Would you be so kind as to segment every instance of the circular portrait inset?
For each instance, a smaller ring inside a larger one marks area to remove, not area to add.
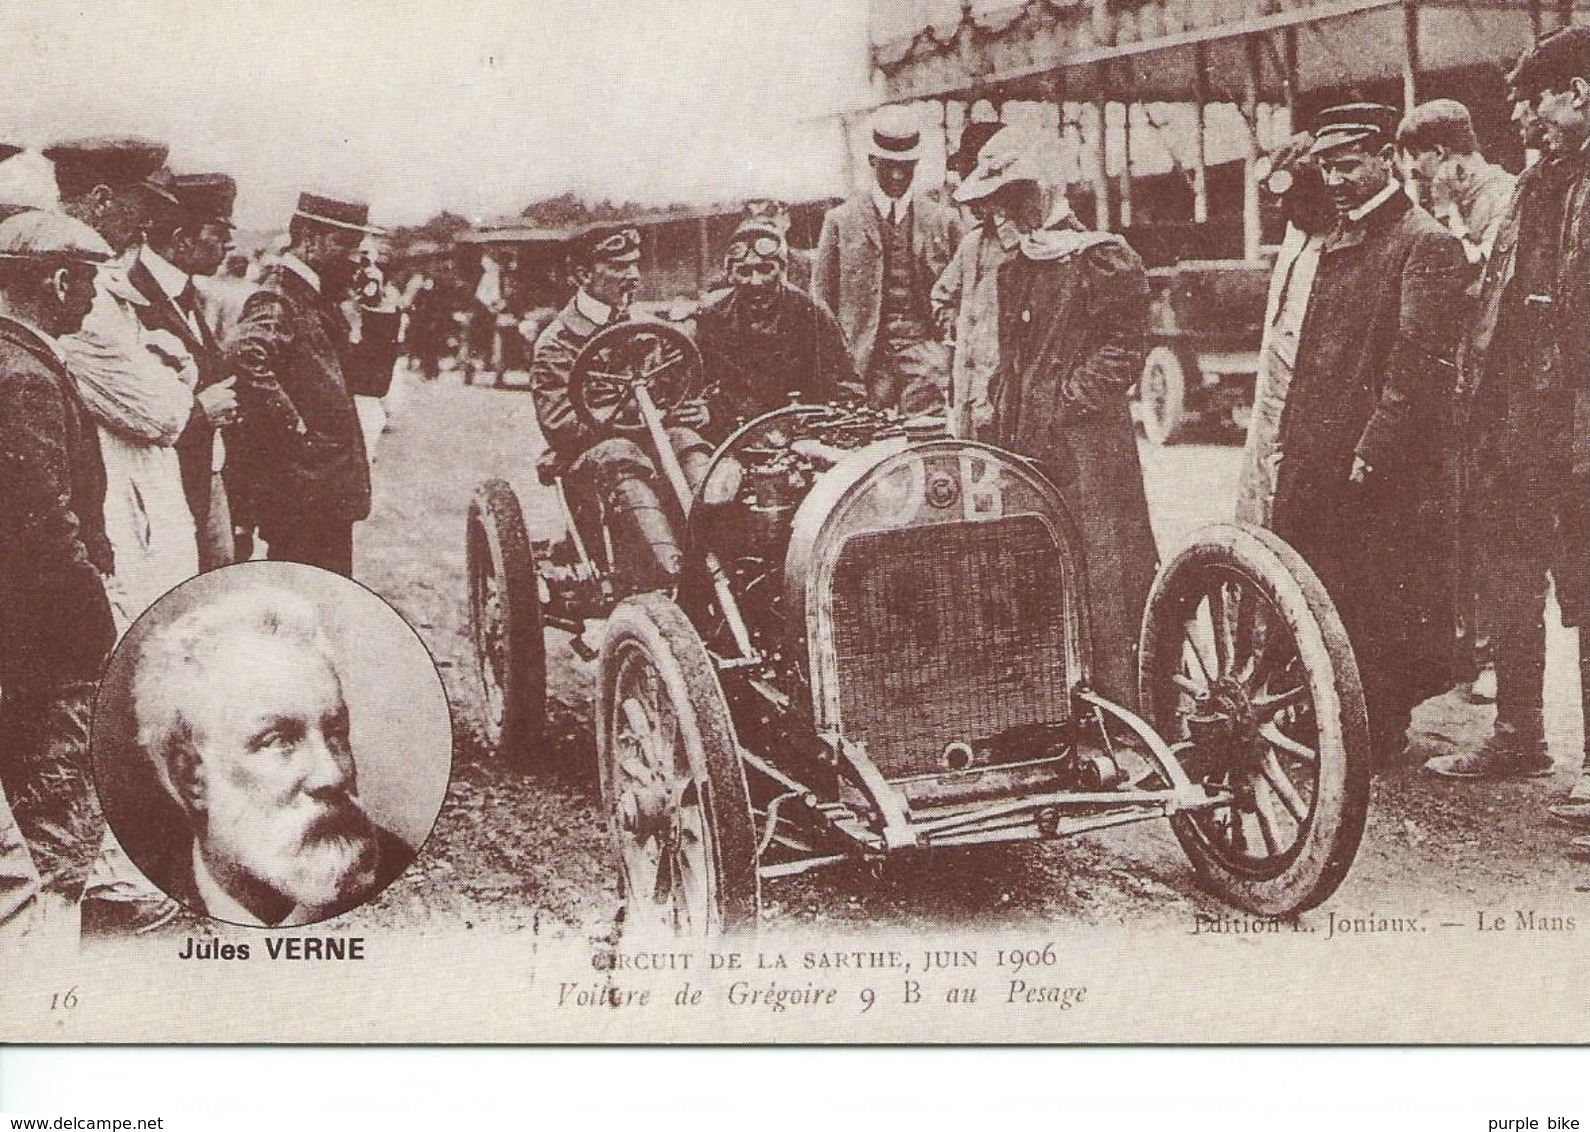
[[[158,887],[196,913],[233,924],[270,927],[309,924],[342,914],[376,897],[412,863],[438,815],[451,772],[452,734],[445,691],[429,653],[409,625],[383,600],[355,582],[314,567],[282,562],[247,562],[198,576],[168,593],[132,626],[111,657],[95,706],[92,741],[96,783],[106,819],[128,856]]]

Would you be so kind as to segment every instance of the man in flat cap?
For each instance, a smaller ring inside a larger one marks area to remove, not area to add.
[[[1320,114],[1310,150],[1336,212],[1336,224],[1323,242],[1296,348],[1295,366],[1281,420],[1272,527],[1304,556],[1331,593],[1352,642],[1363,682],[1376,767],[1388,770],[1404,749],[1412,707],[1450,685],[1453,633],[1450,575],[1450,513],[1442,455],[1451,438],[1450,410],[1456,384],[1455,349],[1467,263],[1459,242],[1411,199],[1394,176],[1396,112],[1389,107],[1355,102]]]
[[[1096,580],[1088,596],[1095,639],[1132,642],[1132,647],[1098,649],[1093,676],[1099,690],[1114,701],[1133,706],[1138,699],[1136,644],[1157,558],[1127,395],[1142,368],[1148,312],[1147,279],[1141,260],[1118,234],[1085,230],[1072,213],[1044,140],[1007,127],[982,147],[977,166],[956,191],[956,201],[984,208],[997,238],[1014,253],[997,271],[998,362],[989,380],[992,442],[1031,458],[1076,510],[1089,578]]]
[[[76,938],[78,906],[105,832],[92,787],[87,738],[91,695],[116,633],[103,582],[114,566],[102,516],[105,482],[97,429],[61,356],[58,339],[77,330],[95,302],[95,266],[112,258],[112,248],[86,225],[58,213],[28,209],[0,223],[0,779],[27,848],[37,884],[0,894],[0,927],[43,924],[51,939]]]
[[[984,200],[971,200],[964,206],[976,223],[967,230],[948,265],[933,284],[929,300],[940,337],[953,343],[949,405],[950,428],[957,436],[972,438],[992,422],[992,407],[988,399],[988,381],[998,360],[997,271],[1016,251],[1015,246],[1006,247],[1000,239]],[[1000,122],[970,122],[964,128],[956,151],[947,165],[964,182],[971,175],[982,147],[1004,127]]]
[[[394,357],[398,315],[357,305],[360,314],[359,341],[339,305],[353,295],[360,268],[360,246],[365,237],[382,231],[368,224],[368,205],[304,192],[289,225],[289,249],[261,277],[259,290],[249,297],[227,354],[238,377],[242,423],[232,430],[231,457],[238,473],[232,478],[273,559],[300,562],[352,576],[353,525],[368,516],[372,499],[369,461],[353,396],[364,374]]]
[[[678,579],[681,563],[679,541],[661,501],[665,488],[649,455],[632,440],[619,436],[599,436],[582,424],[572,408],[568,383],[580,351],[598,330],[624,320],[640,282],[641,238],[637,229],[598,228],[582,237],[574,254],[575,294],[535,340],[530,374],[538,421],[548,446],[540,469],[544,478],[563,477],[573,517],[588,547],[601,547],[602,522],[616,545],[612,567],[627,593],[666,587]],[[677,408],[666,418],[670,440],[687,478],[695,484],[712,449],[696,430],[708,424],[706,406],[697,401]]]
[[[823,306],[787,284],[788,249],[783,228],[770,219],[752,218],[741,223],[731,237],[724,260],[731,289],[710,299],[696,316],[697,343],[703,358],[709,418],[702,432],[717,444],[740,423],[790,403],[817,404],[860,401],[863,395],[842,334],[834,316]]]
[[[1482,284],[1480,308],[1462,357],[1469,481],[1478,498],[1477,536],[1489,567],[1484,599],[1491,618],[1498,680],[1495,732],[1478,750],[1431,761],[1428,768],[1448,777],[1512,777],[1550,773],[1553,767],[1543,732],[1547,574],[1554,580],[1563,623],[1578,628],[1582,700],[1590,707],[1590,590],[1587,510],[1590,506],[1590,261],[1586,143],[1590,136],[1590,30],[1577,26],[1554,34],[1527,51],[1508,79],[1515,120],[1528,144],[1541,144],[1545,156],[1521,176],[1508,214],[1500,227]],[[1589,756],[1558,817],[1583,823],[1590,819],[1590,763]]]
[[[961,240],[961,221],[952,209],[911,192],[922,150],[921,126],[907,108],[891,105],[880,110],[871,122],[869,163],[873,182],[868,192],[830,210],[825,216],[812,275],[811,295],[837,316],[872,406],[912,413],[945,410],[948,396],[949,358],[934,322],[929,293]]]
[[[175,444],[192,419],[206,411],[196,393],[197,372],[193,357],[177,335],[147,328],[140,316],[149,301],[128,279],[140,253],[144,231],[156,210],[174,204],[164,145],[131,137],[62,142],[43,151],[53,161],[62,210],[99,231],[117,258],[100,269],[96,304],[78,332],[61,338],[61,346],[89,410],[99,425],[108,483],[105,505],[106,529],[117,555],[111,590],[112,605],[122,630],[168,590],[198,572],[194,523],[183,490]]]
[[[231,213],[236,191],[234,180],[224,175],[198,174],[170,178],[165,182],[175,201],[161,201],[152,209],[146,228],[146,240],[128,274],[128,280],[146,301],[138,310],[141,325],[151,334],[166,333],[178,339],[195,364],[198,412],[192,414],[176,445],[183,488],[195,528],[199,569],[211,569],[233,560],[232,524],[220,476],[225,454],[217,430],[236,422],[237,408],[233,377],[226,371],[226,360],[200,310],[193,276],[215,272],[231,244]]]

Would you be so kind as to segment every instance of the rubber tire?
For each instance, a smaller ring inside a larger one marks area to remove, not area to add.
[[[1186,425],[1187,372],[1181,356],[1171,347],[1161,345],[1152,347],[1146,356],[1138,387],[1139,418],[1146,438],[1154,446],[1167,446],[1177,443]],[[1157,372],[1164,384],[1165,404],[1157,412],[1145,392],[1151,385],[1150,373]]]
[[[1367,714],[1358,668],[1346,630],[1323,584],[1301,556],[1273,532],[1237,524],[1217,524],[1203,529],[1162,568],[1153,585],[1145,611],[1139,654],[1140,701],[1149,720],[1163,737],[1175,734],[1172,690],[1154,687],[1157,652],[1167,646],[1181,652],[1182,624],[1178,608],[1182,595],[1198,593],[1197,574],[1214,565],[1241,573],[1267,595],[1287,620],[1309,678],[1319,736],[1320,767],[1313,805],[1296,859],[1281,874],[1265,880],[1236,874],[1207,849],[1191,815],[1173,815],[1170,824],[1204,886],[1230,904],[1262,916],[1288,917],[1317,906],[1336,890],[1351,868],[1365,827],[1371,779],[1371,752]]]
[[[479,485],[469,507],[466,531],[466,574],[469,580],[471,637],[474,645],[477,672],[484,686],[486,658],[478,612],[477,581],[488,557],[502,583],[502,623],[508,662],[501,681],[504,705],[502,721],[484,720],[486,744],[527,770],[552,772],[564,769],[544,746],[547,712],[546,648],[534,555],[516,492],[505,480],[493,479]]]
[[[601,652],[596,703],[597,745],[600,786],[616,854],[620,836],[610,760],[613,746],[614,691],[621,653],[636,645],[646,654],[667,692],[680,726],[703,805],[704,823],[711,841],[715,887],[711,894],[717,920],[714,936],[727,937],[755,931],[760,909],[760,884],[757,866],[757,840],[752,820],[750,798],[733,721],[710,655],[690,621],[675,602],[662,593],[646,592],[623,599],[610,616]]]

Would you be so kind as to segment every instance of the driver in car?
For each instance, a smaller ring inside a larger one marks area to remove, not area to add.
[[[667,588],[679,577],[681,558],[679,542],[663,498],[668,488],[650,456],[632,439],[592,431],[575,414],[569,392],[570,376],[582,348],[598,330],[625,319],[640,281],[641,239],[636,228],[599,230],[587,236],[574,269],[577,292],[536,339],[531,367],[531,383],[538,421],[549,448],[541,459],[543,479],[562,476],[574,520],[587,547],[599,554],[611,538],[611,568],[625,592]],[[692,487],[699,483],[712,449],[696,430],[707,424],[707,408],[698,400],[677,407],[665,417],[672,446]]]
[[[821,303],[787,284],[789,253],[783,227],[774,220],[758,217],[744,220],[732,235],[724,261],[731,289],[711,299],[696,316],[696,335],[705,374],[710,421],[707,436],[720,443],[738,424],[794,402],[812,405],[861,402],[866,398],[837,320]]]

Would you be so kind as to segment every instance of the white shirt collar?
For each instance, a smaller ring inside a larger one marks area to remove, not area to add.
[[[297,256],[289,252],[280,257],[281,264],[308,282],[318,293],[321,289],[321,280],[319,274]]]
[[[888,197],[875,182],[871,189],[871,197],[873,204],[881,219],[888,221],[896,220],[910,204],[911,198],[909,191],[898,199]]]
[[[211,917],[235,924],[266,927],[295,925],[311,922],[314,918],[311,911],[298,904],[278,925],[267,924],[228,894],[210,872],[195,839],[192,845],[192,865],[196,891],[204,906],[204,911]]]
[[[581,288],[576,291],[573,301],[575,308],[578,312],[598,326],[605,326],[612,317],[612,307],[594,298],[585,289]]]
[[[139,253],[141,261],[160,287],[171,299],[176,300],[186,288],[190,280],[188,274],[145,245]]]
[[[1354,222],[1360,221],[1391,198],[1404,191],[1400,182],[1393,177],[1383,189],[1370,199],[1348,212],[1348,218]]]

